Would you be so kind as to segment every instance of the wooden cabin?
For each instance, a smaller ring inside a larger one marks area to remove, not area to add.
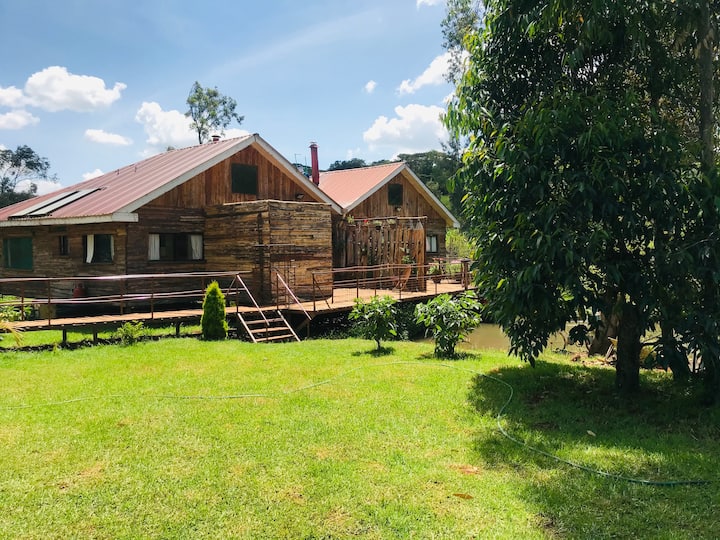
[[[312,288],[312,276],[306,268],[332,268],[332,215],[340,215],[340,207],[259,136],[255,134],[167,152],[61,190],[0,209],[0,277],[38,277],[95,276],[213,271],[248,272],[249,289],[259,301],[273,302],[273,272],[280,267],[288,272],[285,278],[293,289],[300,292]],[[69,289],[51,291],[54,298],[68,297],[74,293],[69,282],[58,282],[57,287]],[[100,282],[92,281],[93,290],[83,290],[88,295],[114,294],[118,291],[103,291]],[[24,289],[25,295],[46,296],[48,291]],[[138,290],[144,286],[142,280],[132,280]],[[1,293],[19,294],[5,286]]]
[[[444,255],[446,228],[459,225],[454,217],[404,163],[320,173],[317,167],[317,145],[310,145],[313,156],[312,180],[306,177],[257,134],[169,151],[75,185],[0,209],[0,278],[78,276],[80,282],[54,281],[52,286],[24,284],[22,291],[5,282],[0,293],[63,299],[79,295],[97,296],[117,294],[117,282],[94,280],[83,284],[82,277],[218,272],[241,272],[255,300],[271,304],[285,292],[278,290],[278,272],[298,297],[310,297],[314,294],[313,274],[327,276],[322,290],[332,289],[333,268],[399,264],[410,258],[417,266]],[[123,293],[148,293],[152,283],[135,278]],[[180,290],[187,285],[178,281],[174,287]]]
[[[410,259],[421,267],[432,259],[446,256],[445,241],[447,228],[460,226],[458,221],[403,161],[375,166],[319,173],[319,188],[342,207],[341,215],[333,215],[333,265],[337,268],[371,265],[399,264]]]

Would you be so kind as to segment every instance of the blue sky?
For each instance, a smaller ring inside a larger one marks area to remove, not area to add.
[[[445,14],[445,0],[220,0],[205,2],[178,0],[6,0],[0,3],[0,50],[5,51],[0,62],[0,147],[14,149],[24,143],[48,160],[61,185],[70,185],[96,174],[105,173],[165,150],[168,146],[183,147],[198,143],[185,117],[187,95],[194,80],[234,98],[245,121],[226,130],[226,137],[257,132],[289,160],[310,164],[309,142],[318,142],[321,169],[334,161],[358,157],[370,161],[439,148],[446,135],[438,117],[452,88],[443,78],[446,67],[440,24]],[[41,194],[53,186],[40,185]]]

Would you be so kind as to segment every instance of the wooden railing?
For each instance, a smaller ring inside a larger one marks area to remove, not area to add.
[[[228,272],[201,272],[158,274],[136,274],[109,276],[83,276],[40,278],[0,278],[0,309],[15,311],[19,319],[35,318],[51,320],[57,317],[58,309],[68,311],[91,311],[123,314],[128,311],[139,311],[153,313],[179,305],[201,305],[207,285],[212,281],[218,281],[229,299],[235,296],[230,286],[238,272]]]
[[[317,312],[317,302],[324,303],[328,309],[336,302],[339,292],[348,289],[353,290],[356,297],[360,297],[360,292],[369,290],[376,294],[382,291],[392,291],[400,299],[412,292],[423,291],[438,293],[440,284],[456,284],[466,291],[471,284],[470,259],[435,258],[430,264],[390,264],[329,269],[311,269],[313,286],[313,310]]]

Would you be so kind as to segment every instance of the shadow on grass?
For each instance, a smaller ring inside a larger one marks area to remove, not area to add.
[[[466,360],[480,360],[482,356],[481,354],[473,352],[463,352],[465,351],[456,353],[454,356],[448,357],[439,357],[432,353],[426,353],[422,354],[417,357],[423,360],[448,361],[451,362]]]
[[[719,519],[711,509],[711,502],[720,496],[717,462],[720,457],[717,441],[720,436],[720,410],[701,407],[688,388],[675,385],[668,376],[644,373],[641,394],[622,398],[614,389],[614,371],[608,368],[539,362],[535,370],[523,365],[507,367],[474,378],[469,394],[469,402],[481,414],[494,418],[508,401],[511,386],[514,394],[500,421],[510,436],[519,440],[519,444],[506,437],[497,429],[480,432],[473,443],[478,459],[495,468],[513,471],[524,481],[523,496],[537,507],[539,521],[555,533],[572,537],[673,537],[704,536],[720,526]],[[617,475],[613,479],[577,468],[537,452],[532,447],[591,469]],[[676,480],[710,480],[712,484],[669,487]],[[628,480],[645,480],[668,483],[662,486],[650,486]]]
[[[394,347],[388,346],[381,346],[380,348],[374,347],[372,349],[363,351],[356,351],[351,354],[354,356],[360,356],[369,355],[375,357],[382,357],[392,355],[395,351]]]

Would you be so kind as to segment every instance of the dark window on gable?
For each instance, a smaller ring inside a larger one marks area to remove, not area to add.
[[[258,167],[253,165],[237,164],[232,164],[231,168],[232,184],[232,192],[240,194],[257,195],[258,193]]]
[[[391,206],[402,206],[403,202],[403,184],[388,184],[388,204]]]
[[[32,270],[33,266],[32,249],[32,237],[20,237],[18,238],[6,238],[3,242],[3,248],[4,264],[5,268]]]

